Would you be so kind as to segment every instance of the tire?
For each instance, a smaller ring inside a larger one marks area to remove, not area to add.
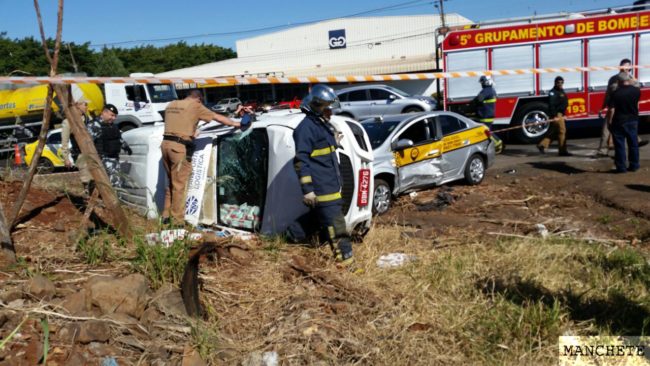
[[[548,104],[541,102],[535,102],[524,105],[515,115],[515,117],[511,123],[512,127],[519,126],[541,120],[547,120],[549,117],[549,113]],[[527,144],[536,144],[541,140],[549,128],[549,123],[545,123],[539,125],[522,127],[514,131],[514,138],[518,141]]]
[[[124,132],[137,128],[137,126],[130,123],[124,123],[126,124],[121,124],[119,128],[121,132]]]
[[[54,166],[52,162],[48,159],[44,157],[42,157],[38,160],[37,171],[40,174],[49,174],[54,172]]]
[[[373,202],[372,211],[374,215],[381,215],[387,212],[392,202],[392,191],[390,185],[385,180],[376,178],[374,182]]]
[[[423,109],[419,107],[414,106],[410,106],[406,108],[405,108],[402,113],[406,114],[407,113],[414,113],[423,112]]]
[[[467,184],[472,185],[476,185],[480,184],[483,180],[485,176],[486,167],[484,158],[479,154],[475,154],[470,157],[467,163],[465,168],[464,175]]]

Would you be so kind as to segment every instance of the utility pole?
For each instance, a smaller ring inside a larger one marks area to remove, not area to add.
[[[444,1],[447,1],[445,0],[438,0],[438,4],[434,6],[438,8],[439,8],[441,20],[441,25],[442,27],[446,27],[445,17],[444,8]]]

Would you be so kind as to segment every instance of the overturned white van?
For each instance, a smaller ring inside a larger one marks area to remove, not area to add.
[[[295,149],[292,133],[305,116],[298,111],[292,110],[263,115],[244,133],[225,126],[210,124],[201,129],[199,137],[195,140],[196,150],[193,156],[193,173],[189,183],[186,205],[186,220],[194,225],[222,226],[270,235],[284,232],[287,227],[309,210],[302,202],[302,194],[298,178],[293,167]],[[341,167],[343,206],[347,227],[351,233],[362,234],[368,230],[372,215],[372,165],[373,155],[367,135],[358,122],[334,115],[331,122],[336,130],[343,133],[343,138],[337,151]],[[127,167],[125,188],[119,191],[120,200],[151,218],[156,218],[162,210],[167,177],[162,166],[160,146],[165,125],[159,124],[127,131],[123,136],[133,150],[133,154],[120,156]]]

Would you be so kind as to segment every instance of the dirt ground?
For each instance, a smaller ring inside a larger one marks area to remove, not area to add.
[[[110,338],[79,342],[60,335],[69,324],[108,318],[95,304],[81,315],[73,315],[59,305],[87,287],[93,277],[103,275],[124,276],[134,271],[128,260],[134,256],[132,242],[112,243],[113,259],[90,264],[81,256],[77,240],[85,203],[73,173],[37,177],[12,235],[20,264],[0,273],[0,339],[10,339],[0,352],[0,365],[34,365],[42,359],[45,333],[49,333],[48,364],[95,364],[112,357],[119,364],[193,364],[192,357],[199,353],[212,364],[262,365],[262,358],[279,355],[280,364],[406,364],[421,361],[415,353],[411,359],[392,359],[381,351],[387,345],[400,346],[400,342],[424,342],[434,349],[450,334],[428,320],[400,315],[408,305],[404,301],[408,296],[387,288],[388,275],[376,269],[375,262],[380,253],[371,246],[391,240],[396,246],[413,245],[428,251],[459,245],[463,241],[539,236],[575,238],[589,242],[634,248],[646,253],[650,247],[650,162],[643,159],[641,169],[634,173],[619,175],[608,173],[612,161],[583,159],[567,161],[539,161],[492,169],[479,187],[455,184],[400,197],[386,215],[377,218],[365,243],[358,246],[358,264],[367,274],[358,276],[341,272],[332,266],[328,251],[289,246],[275,241],[255,240],[243,243],[244,253],[234,260],[203,264],[201,293],[208,320],[203,326],[159,310],[155,319],[166,321],[164,336],[157,336],[145,315],[112,321]],[[0,182],[0,202],[8,213],[23,182],[7,178]],[[38,274],[42,274],[54,284],[55,291],[47,298],[39,298],[27,289]],[[110,220],[100,208],[89,225],[104,235],[110,235]],[[156,225],[130,213],[131,222],[143,233],[154,230]],[[386,320],[403,328],[405,333],[382,333]],[[464,360],[450,356],[436,359],[442,364],[455,364]],[[43,318],[50,320],[48,332],[44,331]]]

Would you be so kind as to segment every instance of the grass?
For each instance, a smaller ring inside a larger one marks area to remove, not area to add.
[[[138,236],[134,239],[135,245],[135,257],[131,262],[135,269],[147,277],[151,285],[155,290],[165,283],[179,284],[183,274],[188,257],[189,242],[182,240],[176,240],[168,247],[160,245],[149,245],[142,236]]]
[[[87,264],[94,265],[113,260],[113,255],[112,242],[115,240],[114,237],[106,232],[103,232],[97,235],[81,238],[77,244],[77,251],[81,256],[83,261]]]
[[[212,326],[219,329],[220,348],[237,350],[208,360],[217,363],[241,363],[253,352],[275,351],[289,363],[310,364],[322,362],[330,364],[469,364],[484,365],[557,364],[557,342],[560,335],[638,335],[647,332],[650,297],[647,284],[649,271],[644,254],[632,249],[617,249],[564,238],[548,240],[536,239],[497,240],[483,236],[469,236],[459,231],[438,239],[437,245],[447,245],[444,249],[433,249],[430,240],[404,239],[400,227],[375,227],[362,244],[355,246],[356,259],[365,274],[355,275],[336,270],[327,251],[289,246],[278,248],[275,243],[263,242],[261,248],[265,254],[253,268],[221,267],[213,276],[219,277],[216,283],[206,283],[205,300],[219,317]],[[323,280],[286,276],[286,264],[293,255],[304,256]],[[396,269],[380,269],[374,264],[380,254],[403,252],[416,256],[417,260]]]

